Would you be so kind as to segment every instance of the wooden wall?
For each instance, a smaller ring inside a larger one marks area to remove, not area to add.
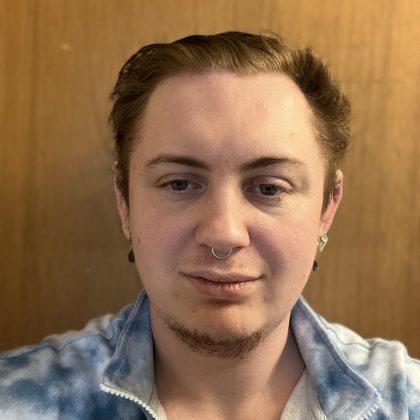
[[[353,145],[345,165],[345,197],[320,265],[320,271],[313,275],[305,294],[314,307],[330,320],[346,324],[365,336],[379,336],[403,341],[414,356],[420,357],[420,244],[420,142],[418,124],[420,120],[420,25],[420,2],[413,0],[212,0],[0,0],[0,350],[35,342],[45,335],[80,327],[92,316],[114,311],[135,299],[140,287],[132,266],[126,262],[127,244],[120,230],[113,198],[111,170],[113,146],[107,120],[110,104],[108,99],[120,65],[142,44],[159,41],[169,41],[191,33],[213,33],[232,29],[259,32],[267,30],[279,32],[295,45],[310,45],[329,62],[351,99],[354,108]]]

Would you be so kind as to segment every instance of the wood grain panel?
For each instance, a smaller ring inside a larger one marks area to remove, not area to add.
[[[0,294],[0,349],[34,342],[47,334],[80,327],[92,316],[114,311],[135,298],[140,286],[132,267],[126,261],[127,245],[120,231],[112,193],[111,167],[113,148],[107,117],[110,107],[108,99],[119,68],[130,54],[146,43],[171,40],[192,33],[213,33],[232,29],[256,32],[273,31],[281,33],[293,44],[310,45],[329,62],[351,99],[354,111],[353,145],[345,164],[345,196],[324,255],[320,259],[320,271],[313,275],[305,292],[312,305],[330,320],[346,324],[365,336],[379,336],[404,341],[413,355],[420,357],[419,319],[420,225],[419,171],[420,149],[416,127],[420,117],[420,88],[417,82],[420,69],[420,55],[417,47],[420,43],[420,3],[408,0],[345,1],[325,0],[252,1],[248,0],[214,1],[172,0],[0,0]]]

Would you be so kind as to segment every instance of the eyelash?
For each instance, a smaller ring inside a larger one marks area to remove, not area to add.
[[[255,191],[256,189],[260,189],[261,196],[268,200],[275,200],[279,201],[286,194],[290,194],[290,189],[278,184],[270,183],[257,183],[254,185],[249,186],[246,188],[246,192],[253,192],[249,190]],[[168,189],[171,193],[179,195],[188,193],[188,185],[193,187],[193,191],[198,190],[202,187],[199,184],[185,179],[179,178],[181,179],[175,179],[164,183],[160,185],[160,188],[164,188]],[[261,193],[261,187],[274,187],[276,190],[276,194],[271,195],[271,194],[266,195]],[[174,189],[170,187],[177,183],[181,183],[179,182],[187,183],[186,189]]]

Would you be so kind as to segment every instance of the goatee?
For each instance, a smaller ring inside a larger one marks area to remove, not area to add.
[[[242,358],[261,344],[270,333],[270,329],[261,329],[245,336],[234,336],[223,339],[218,339],[213,337],[209,334],[195,329],[190,329],[169,315],[155,308],[157,313],[163,320],[170,330],[173,331],[178,338],[193,351],[208,356],[219,358],[229,359]]]

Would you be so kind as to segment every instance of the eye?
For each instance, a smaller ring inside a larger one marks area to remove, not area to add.
[[[260,184],[252,185],[247,188],[247,191],[251,193],[256,193],[269,197],[273,197],[281,195],[285,193],[287,193],[287,189],[285,187],[278,185],[274,184],[264,183],[265,184]]]
[[[270,203],[282,201],[286,194],[290,193],[290,189],[287,187],[278,183],[272,183],[262,182],[258,179],[252,181],[250,185],[246,188],[246,193],[255,199],[265,200],[267,203],[272,202]]]
[[[187,189],[190,183],[189,181],[181,179],[177,179],[169,182],[165,184],[166,186],[175,191],[183,191]]]
[[[272,184],[259,184],[257,187],[257,188],[261,194],[268,196],[274,196],[278,194],[280,191],[280,193],[284,192],[284,188],[283,190],[280,186]]]
[[[201,189],[202,187],[200,183],[191,181],[191,180],[180,178],[169,180],[160,184],[159,187],[168,191],[174,194],[180,194],[193,193]]]

